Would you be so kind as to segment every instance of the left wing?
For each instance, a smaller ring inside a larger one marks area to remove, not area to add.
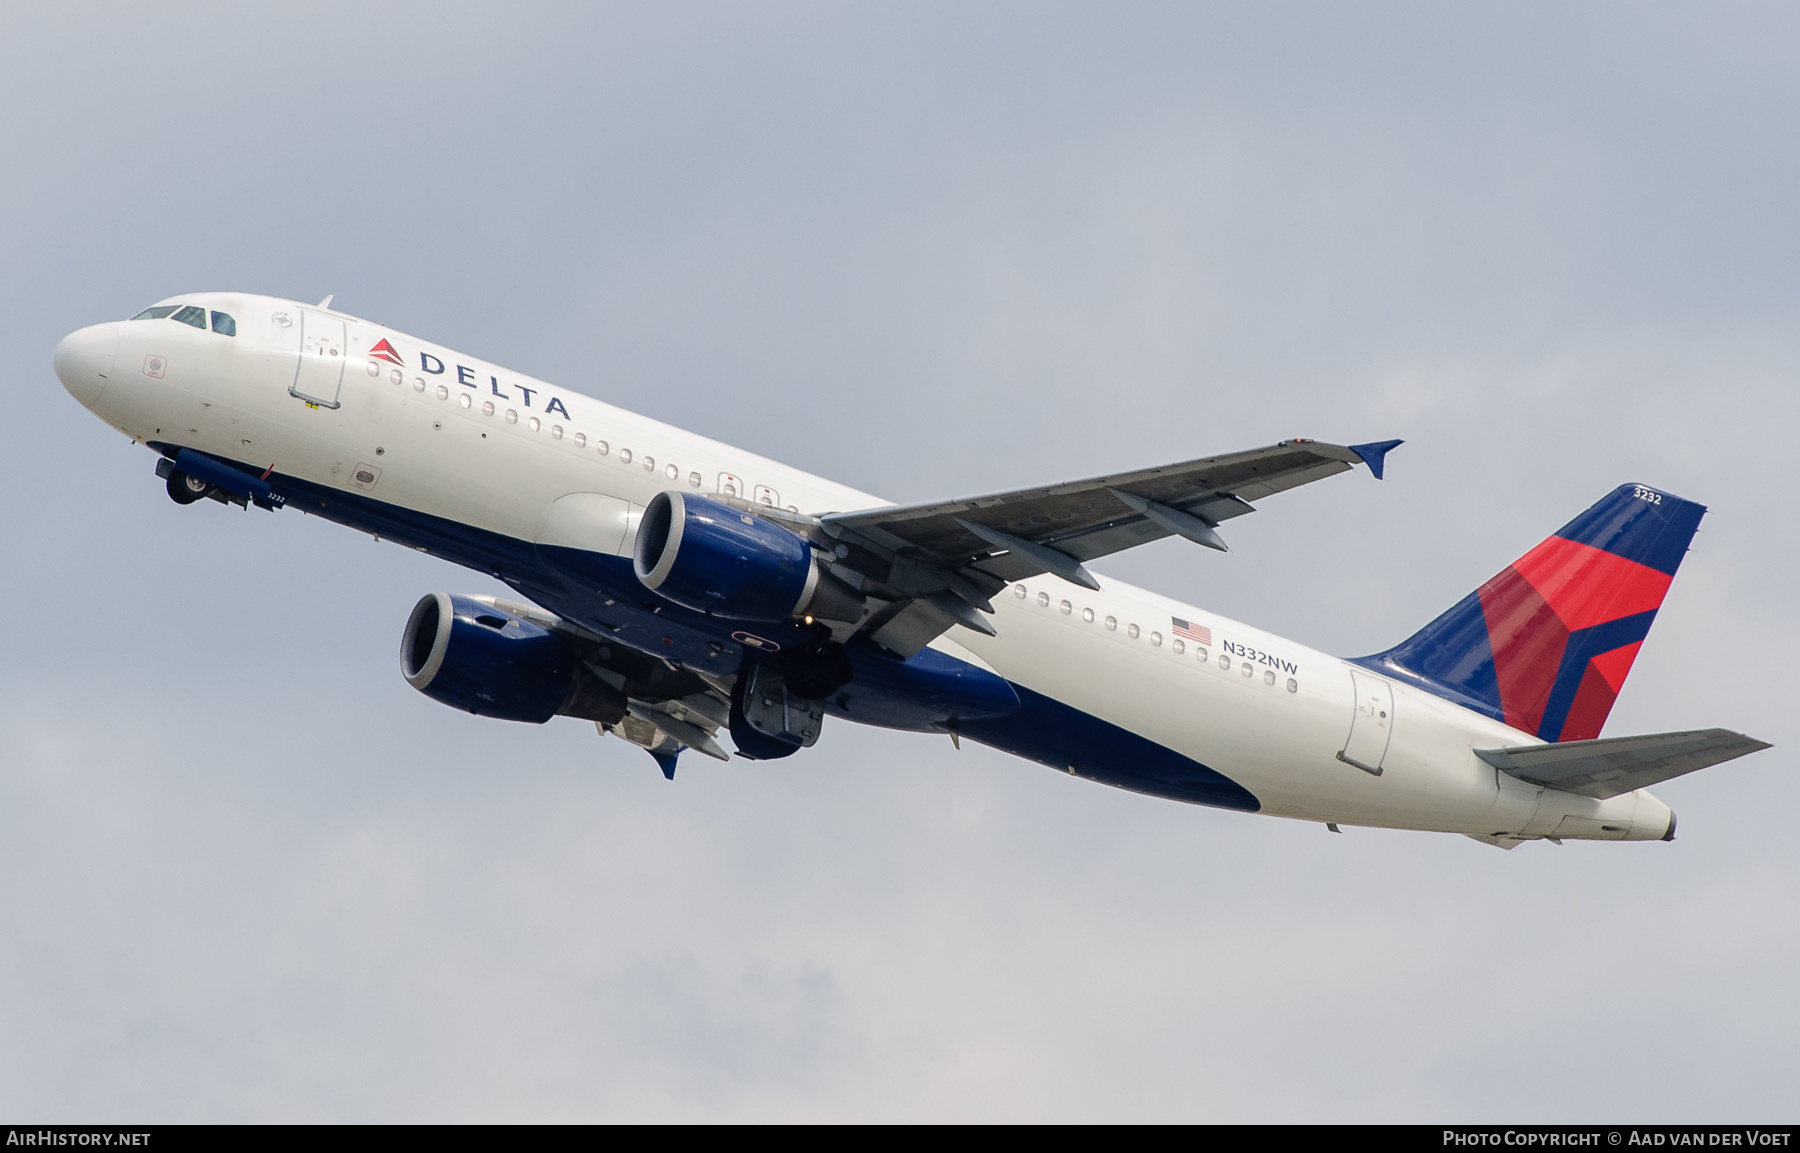
[[[705,673],[646,656],[559,615],[537,607],[487,595],[471,595],[470,600],[533,623],[558,635],[573,649],[587,673],[612,692],[613,705],[568,712],[594,721],[600,733],[609,733],[645,749],[657,761],[665,776],[673,780],[677,754],[686,747],[718,760],[730,760],[730,754],[716,741],[718,731],[729,727],[730,687]]]
[[[1297,438],[1257,449],[1143,470],[940,503],[881,508],[808,519],[840,558],[831,573],[874,599],[874,611],[857,626],[888,649],[908,658],[955,623],[993,635],[984,615],[994,611],[989,598],[1009,582],[1048,572],[1093,590],[1100,587],[1082,562],[1176,534],[1222,552],[1226,547],[1215,528],[1225,520],[1253,511],[1252,501],[1367,464],[1379,479],[1385,456],[1400,440],[1344,447]]]

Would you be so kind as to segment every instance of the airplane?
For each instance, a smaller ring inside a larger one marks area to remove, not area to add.
[[[1222,527],[1280,492],[1363,467],[1379,480],[1397,440],[1341,445],[1296,438],[1240,452],[1062,483],[905,507],[332,308],[248,293],[172,296],[126,320],[81,327],[56,345],[53,368],[66,390],[96,416],[157,454],[156,471],[175,503],[299,510],[495,577],[521,598],[428,593],[402,628],[401,674],[426,697],[479,716],[529,723],[571,716],[647,751],[671,781],[680,753],[777,761],[817,744],[827,719],[969,739],[1084,779],[1152,796],[1315,823],[1458,833],[1507,850],[1529,840],[1672,841],[1677,818],[1647,786],[1771,746],[1725,728],[1604,738],[1599,734],[1706,508],[1643,483],[1618,487],[1412,636],[1381,652],[1346,660],[1090,571],[1088,561],[1172,535],[1223,553]]]

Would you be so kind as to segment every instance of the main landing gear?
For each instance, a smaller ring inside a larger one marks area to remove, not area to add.
[[[785,757],[817,742],[825,714],[826,698],[852,680],[852,668],[840,645],[822,644],[788,650],[741,671],[732,693],[729,730],[740,755],[753,760],[771,760]]]

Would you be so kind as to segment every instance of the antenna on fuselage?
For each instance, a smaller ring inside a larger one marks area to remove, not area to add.
[[[324,308],[328,308],[333,300],[335,294],[329,294],[315,307]]]

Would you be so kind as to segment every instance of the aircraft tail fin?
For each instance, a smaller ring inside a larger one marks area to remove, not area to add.
[[[1400,645],[1356,662],[1553,742],[1597,739],[1706,507],[1642,485],[1629,484],[1619,487]]]

